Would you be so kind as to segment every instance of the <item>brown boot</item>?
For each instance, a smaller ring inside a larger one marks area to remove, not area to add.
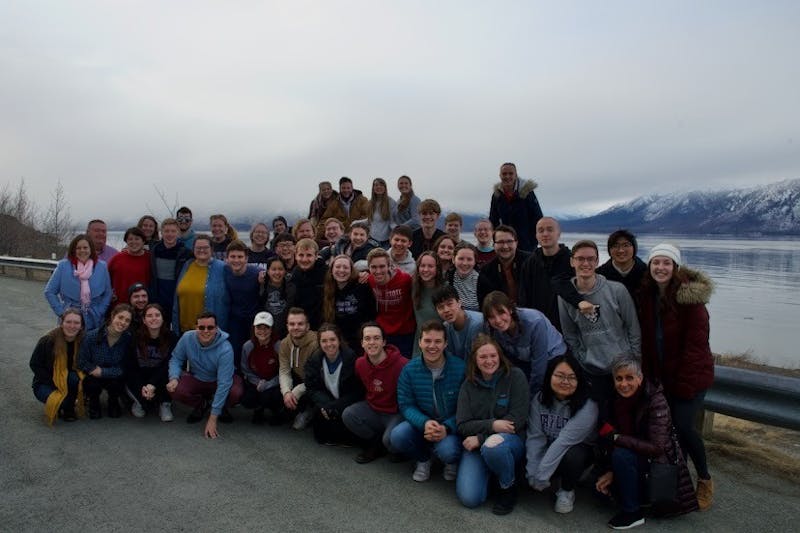
[[[699,510],[704,511],[710,509],[713,503],[714,495],[714,488],[713,481],[710,479],[706,480],[698,478],[696,493],[696,497],[698,502]]]

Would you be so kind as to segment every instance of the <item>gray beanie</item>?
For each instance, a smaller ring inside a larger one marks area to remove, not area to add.
[[[674,245],[666,243],[660,243],[652,248],[648,256],[648,265],[652,259],[657,256],[663,256],[671,259],[678,267],[682,263],[680,250]]]

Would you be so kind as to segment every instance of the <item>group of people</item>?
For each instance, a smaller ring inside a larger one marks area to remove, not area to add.
[[[554,492],[556,513],[573,510],[576,486],[588,482],[620,507],[608,526],[619,530],[644,524],[645,487],[652,464],[678,465],[678,484],[672,501],[653,504],[652,514],[666,516],[711,507],[714,495],[703,443],[693,421],[714,378],[706,304],[714,287],[707,276],[684,265],[679,248],[662,242],[640,260],[635,236],[623,229],[610,234],[607,244],[610,259],[600,266],[598,244],[582,239],[569,248],[561,243],[558,221],[542,215],[532,181],[518,178],[514,164],[504,163],[491,199],[490,216],[474,225],[475,245],[462,240],[463,221],[457,213],[447,214],[442,229],[436,227],[442,211],[436,199],[419,200],[407,175],[398,178],[399,201],[390,198],[385,180],[376,177],[369,200],[342,177],[338,191],[323,181],[306,217],[289,226],[284,217],[252,226],[248,246],[223,214],[210,217],[211,235],[193,231],[191,210],[185,207],[160,223],[148,215],[124,233],[125,248],[118,252],[106,244],[106,224],[94,219],[71,243],[44,290],[60,325],[39,340],[31,359],[34,395],[44,404],[47,421],[102,417],[101,394],[106,390],[108,417],[120,417],[124,406],[137,418],[155,410],[163,421],[173,420],[172,401],[191,407],[187,422],[206,420],[204,435],[215,438],[237,404],[252,410],[252,423],[311,428],[318,443],[360,445],[355,461],[365,464],[387,454],[391,460],[414,459],[413,480],[423,482],[440,463],[444,479],[455,481],[456,497],[467,507],[480,506],[494,489],[494,513],[512,512],[522,471],[533,490]],[[693,483],[683,455],[693,460],[697,481]]]

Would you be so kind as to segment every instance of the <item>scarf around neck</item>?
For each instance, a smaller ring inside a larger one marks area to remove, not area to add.
[[[89,280],[93,272],[94,261],[90,259],[83,263],[76,261],[73,275],[78,278],[80,285],[80,295],[81,305],[84,310],[89,307],[91,300],[91,292],[89,282]]]

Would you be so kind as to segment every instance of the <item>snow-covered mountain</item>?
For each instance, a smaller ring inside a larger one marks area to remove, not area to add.
[[[751,188],[725,191],[680,193],[642,196],[624,204],[618,204],[596,215],[581,219],[563,222],[562,227],[565,231],[610,232],[623,227],[638,233],[677,233],[745,235],[762,234],[785,235],[800,235],[800,178]]]

